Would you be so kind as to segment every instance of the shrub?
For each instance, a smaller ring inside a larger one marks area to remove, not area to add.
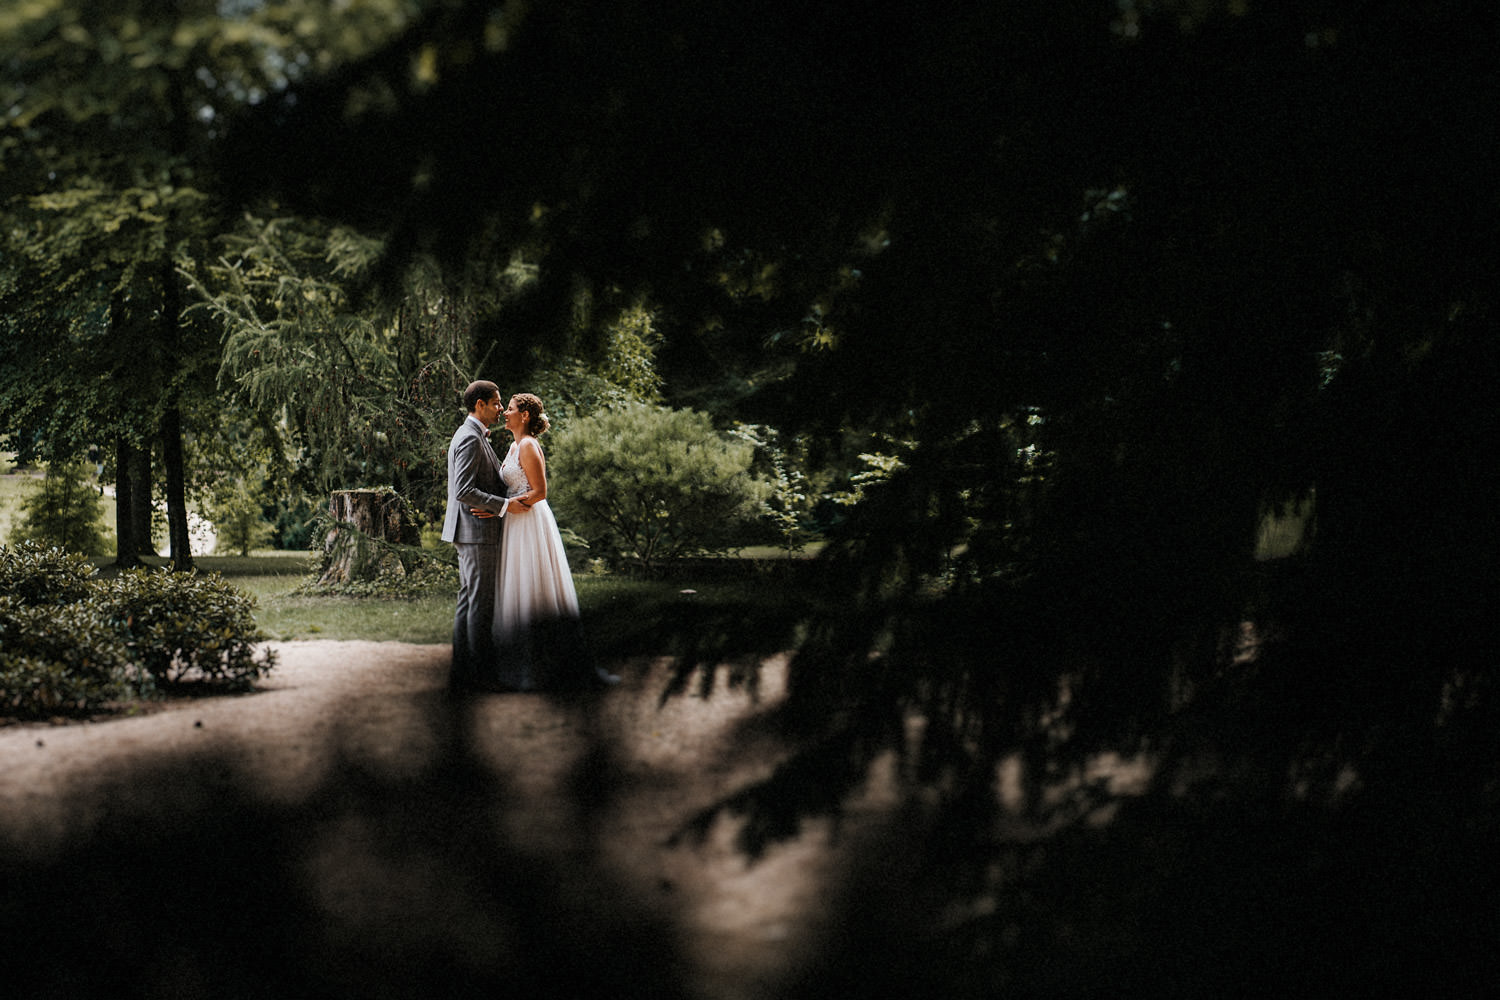
[[[273,548],[284,550],[305,551],[311,547],[317,520],[321,508],[309,503],[306,497],[299,496],[294,499],[276,498],[272,513],[272,534],[271,543]]]
[[[571,421],[549,450],[549,478],[556,481],[556,499],[548,498],[561,520],[605,554],[636,560],[647,570],[665,558],[723,551],[741,544],[756,531],[756,521],[770,486],[750,472],[755,446],[716,432],[707,414],[633,403]]]
[[[92,591],[95,566],[84,556],[54,547],[45,547],[34,541],[24,541],[14,546],[0,545],[0,595],[8,595],[26,605],[67,604],[84,600]]]
[[[0,595],[0,714],[31,718],[87,712],[110,702],[149,694],[153,686],[149,677],[131,663],[127,648],[94,599],[59,605],[27,605],[11,595]]]
[[[59,662],[0,651],[0,716],[30,719],[86,714],[141,695],[141,688],[122,677],[80,673]]]
[[[252,549],[267,547],[273,539],[274,529],[264,516],[259,495],[242,479],[223,491],[210,505],[208,513],[217,533],[216,550],[219,554],[248,556]]]
[[[94,579],[95,568],[82,556],[28,542],[12,547],[0,546],[0,713],[27,718],[96,710],[108,703],[152,694],[158,684],[197,679],[231,687],[247,687],[274,667],[274,655],[268,650],[257,655],[256,644],[263,639],[253,620],[254,601],[215,575],[206,577],[149,569],[127,571],[111,582]]]
[[[22,518],[11,530],[12,541],[33,541],[88,555],[103,555],[107,549],[103,518],[103,508],[97,488],[88,479],[86,468],[81,461],[50,463],[43,479],[20,503]]]
[[[266,638],[254,624],[254,599],[234,588],[215,573],[203,576],[173,572],[164,568],[127,570],[101,587],[100,601],[105,614],[122,636],[133,661],[160,681],[169,683],[193,679],[244,689],[273,668],[275,655],[268,649],[257,654],[256,645]]]
[[[811,514],[812,490],[798,458],[805,458],[805,446],[794,442],[791,451],[782,444],[780,433],[776,428],[757,424],[737,424],[733,432],[734,436],[750,443],[756,450],[769,472],[767,498],[761,502],[761,516],[786,552],[792,554],[804,548],[813,533],[807,526]]]

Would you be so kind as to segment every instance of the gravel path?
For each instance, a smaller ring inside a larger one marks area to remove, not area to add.
[[[669,843],[688,816],[773,768],[785,750],[753,722],[779,698],[786,662],[767,662],[759,700],[720,684],[711,696],[661,699],[666,663],[642,661],[621,665],[626,683],[585,702],[563,704],[535,695],[486,695],[456,702],[446,697],[447,646],[318,641],[277,644],[278,667],[255,694],[177,702],[143,716],[61,726],[0,727],[0,876],[7,887],[0,913],[9,996],[496,996],[500,987],[528,988],[535,995],[677,996],[737,1000],[774,995],[811,973],[806,963],[828,940],[842,867],[887,804],[873,798],[844,817],[837,839],[827,823],[809,823],[799,838],[752,864],[733,849],[734,819],[719,820],[702,843]]]

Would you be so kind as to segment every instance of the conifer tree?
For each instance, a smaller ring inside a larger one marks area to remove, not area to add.
[[[92,443],[120,453],[118,476],[140,467],[134,456],[159,449],[174,566],[190,568],[186,512],[191,456],[182,443],[197,397],[214,394],[220,331],[186,320],[181,265],[205,256],[208,237],[227,228],[239,209],[217,193],[212,151],[222,137],[221,116],[284,88],[313,62],[357,58],[388,37],[404,16],[400,2],[362,4],[348,14],[293,5],[221,5],[201,0],[173,0],[167,3],[77,4],[42,0],[0,7],[0,102],[9,110],[0,123],[0,163],[6,175],[0,293],[5,303],[6,344],[0,366],[0,414],[19,447],[65,458]],[[150,490],[121,488],[122,514],[135,529]],[[119,554],[123,565],[136,559],[134,548]],[[119,532],[127,547],[138,531]]]
[[[44,477],[20,503],[21,516],[12,528],[10,542],[32,541],[47,547],[58,547],[70,552],[91,556],[102,554],[106,543],[103,527],[103,508],[98,487],[91,479],[82,461],[49,463]]]

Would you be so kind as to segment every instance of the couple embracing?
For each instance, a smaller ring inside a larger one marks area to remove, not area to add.
[[[618,678],[591,666],[582,639],[577,598],[557,523],[548,505],[545,460],[538,438],[550,426],[540,399],[529,393],[517,394],[504,403],[493,381],[471,382],[462,397],[468,416],[455,433],[448,449],[448,499],[442,539],[453,543],[458,554],[460,579],[453,635],[451,691],[531,691],[616,683]],[[514,439],[502,462],[488,440],[489,427],[501,420]]]

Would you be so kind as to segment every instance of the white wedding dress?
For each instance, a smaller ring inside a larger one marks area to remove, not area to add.
[[[499,659],[500,680],[506,685],[523,691],[553,686],[582,664],[573,661],[580,654],[578,629],[579,605],[560,531],[546,499],[536,502],[528,511],[508,513],[504,519],[493,628]],[[519,460],[518,445],[512,443],[500,467],[506,497],[520,496],[531,488]]]

